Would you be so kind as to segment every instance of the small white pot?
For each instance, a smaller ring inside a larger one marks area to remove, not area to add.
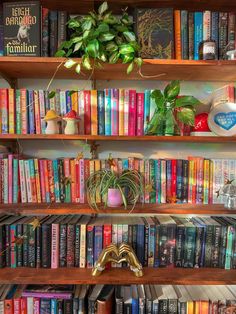
[[[53,120],[49,120],[45,121],[47,122],[46,130],[45,128],[45,134],[59,134],[59,130],[58,121],[57,119],[51,119]]]
[[[78,128],[78,121],[77,119],[65,118],[64,118],[62,119],[66,121],[66,126],[64,130],[64,134],[70,135],[77,134]]]

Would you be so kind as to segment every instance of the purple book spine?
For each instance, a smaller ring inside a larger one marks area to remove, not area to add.
[[[100,254],[102,250],[103,246],[103,226],[95,226],[94,239],[94,264],[97,261]]]
[[[23,291],[22,293],[22,297],[28,297],[49,298],[66,299],[71,299],[72,295],[70,292],[66,293],[52,293],[54,292],[49,293],[39,292]]]

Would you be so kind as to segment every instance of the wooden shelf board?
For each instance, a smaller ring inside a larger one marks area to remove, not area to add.
[[[159,142],[174,142],[197,143],[236,143],[236,136],[232,137],[207,136],[104,136],[96,135],[98,136],[90,135],[74,135],[56,134],[54,135],[36,134],[21,135],[17,134],[0,134],[0,141],[5,141],[28,140],[74,140],[97,141],[136,141]]]
[[[91,269],[70,268],[56,269],[42,269],[20,268],[11,269],[9,268],[0,269],[0,280],[1,284],[113,284],[117,285],[126,284],[161,284],[210,285],[215,285],[236,284],[236,270],[228,270],[212,268],[193,269],[173,268],[144,268],[144,276],[140,278],[135,277],[133,273],[128,269],[116,268],[104,271],[99,277],[93,277],[91,274]]]
[[[136,69],[129,75],[126,74],[127,65],[119,63],[117,64],[103,64],[102,69],[95,69],[93,77],[87,72],[80,75],[75,73],[74,69],[66,69],[62,64],[65,59],[61,58],[33,57],[0,57],[0,73],[11,79],[26,78],[51,78],[56,70],[58,66],[60,66],[55,77],[55,78],[80,79],[89,79],[87,78],[102,80],[170,80],[177,79],[182,80],[205,81],[232,81],[236,80],[236,61],[205,61],[183,60],[169,60],[145,59],[142,68],[142,73],[146,78],[142,77]]]
[[[136,215],[134,214],[141,214],[145,215],[150,214],[160,214],[183,215],[236,215],[236,210],[231,210],[225,209],[223,205],[219,204],[206,205],[186,204],[151,204],[137,205],[131,212],[131,207],[126,210],[123,207],[119,208],[115,208],[99,209],[99,211],[90,208],[88,204],[62,203],[64,204],[56,203],[50,204],[0,204],[0,213],[9,214],[32,215],[49,215],[54,214],[58,215],[71,214],[128,214]]]

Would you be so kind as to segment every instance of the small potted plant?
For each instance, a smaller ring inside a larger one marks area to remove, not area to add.
[[[134,209],[136,204],[142,197],[144,193],[143,177],[138,171],[134,170],[123,170],[122,173],[118,173],[111,169],[104,169],[95,172],[91,174],[86,183],[87,191],[87,197],[89,205],[93,208],[98,210],[98,205],[96,201],[96,195],[100,194],[104,203],[104,207],[118,207],[123,204],[126,210],[128,204],[132,204]]]
[[[192,96],[179,96],[180,88],[180,82],[177,80],[172,82],[166,86],[163,93],[159,90],[155,90],[151,93],[151,97],[154,101],[156,106],[154,113],[151,119],[148,124],[144,134],[151,135],[179,135],[180,132],[177,120],[183,124],[192,126],[194,125],[195,111],[196,113],[195,106],[200,104],[199,100]]]

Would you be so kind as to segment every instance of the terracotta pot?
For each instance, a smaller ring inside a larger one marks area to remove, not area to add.
[[[111,188],[109,189],[108,190],[108,203],[107,201],[108,207],[118,207],[122,205],[123,203],[122,197],[119,189]]]

